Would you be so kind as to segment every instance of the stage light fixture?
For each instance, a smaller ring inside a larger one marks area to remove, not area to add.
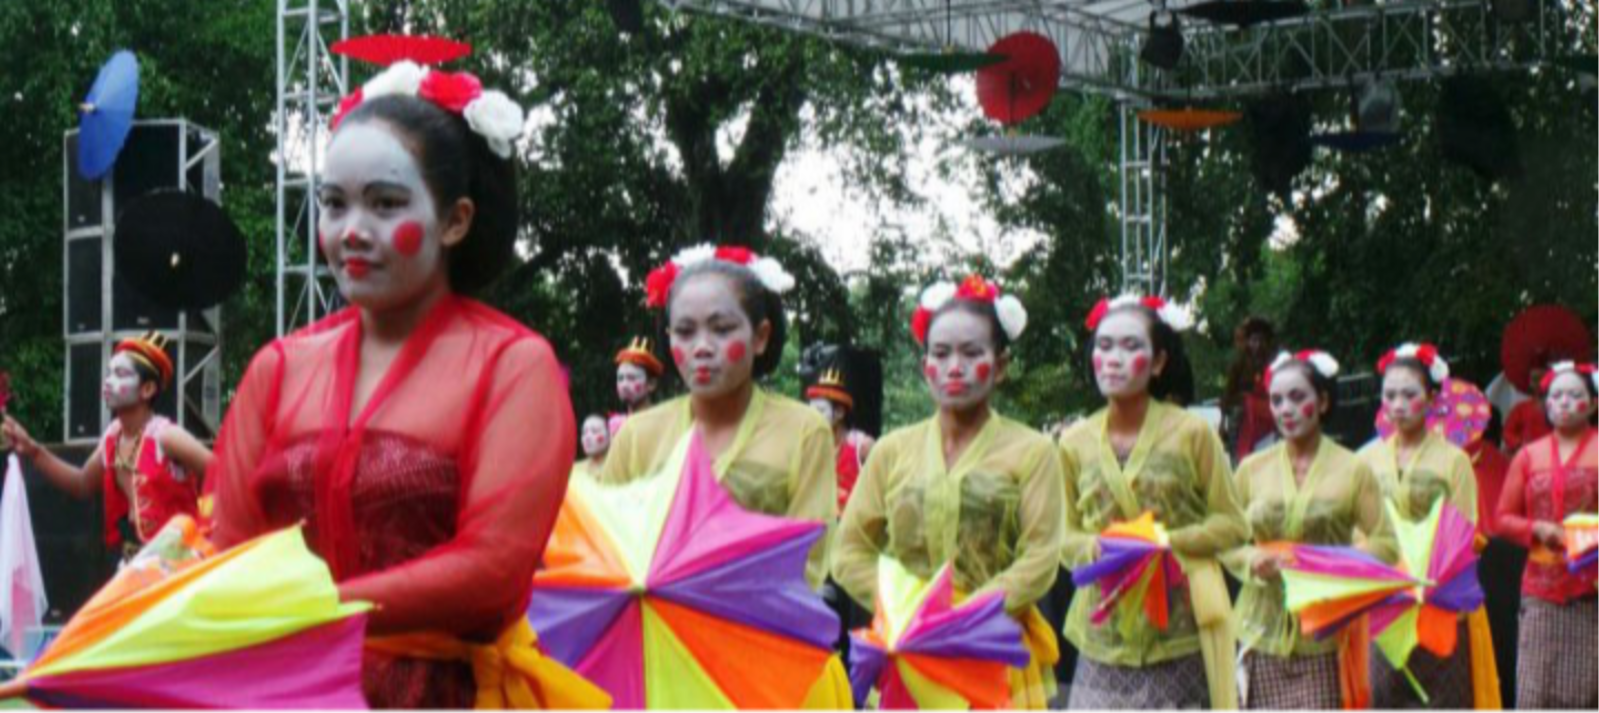
[[[1184,52],[1184,40],[1179,19],[1175,13],[1168,11],[1163,5],[1150,13],[1149,28],[1139,56],[1144,62],[1160,69],[1171,70],[1176,68]],[[1164,23],[1160,22],[1164,15]]]

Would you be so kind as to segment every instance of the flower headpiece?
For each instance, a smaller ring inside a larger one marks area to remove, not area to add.
[[[387,95],[414,96],[428,101],[451,113],[461,115],[473,132],[483,136],[492,152],[504,160],[512,156],[512,143],[522,134],[525,118],[522,108],[500,91],[484,91],[480,79],[469,72],[446,72],[424,67],[406,59],[393,64],[342,99],[331,121],[330,128],[336,129],[348,113],[365,101]]]
[[[616,365],[632,364],[643,369],[653,377],[659,378],[664,372],[664,366],[654,354],[651,340],[647,337],[635,337],[626,348],[619,351],[615,356],[614,361]]]
[[[1413,358],[1425,366],[1428,372],[1428,377],[1435,386],[1440,385],[1449,378],[1450,372],[1448,364],[1439,354],[1437,348],[1429,343],[1416,344],[1407,342],[1387,352],[1377,363],[1378,374],[1384,374],[1392,363],[1397,359]]]
[[[1175,330],[1181,331],[1187,326],[1185,317],[1164,299],[1158,296],[1140,296],[1129,293],[1113,298],[1101,298],[1093,307],[1085,320],[1085,325],[1090,332],[1096,331],[1099,325],[1110,311],[1126,307],[1141,306],[1150,310],[1165,324]]]
[[[168,341],[165,335],[152,331],[136,337],[125,338],[113,348],[113,354],[126,353],[133,360],[156,372],[159,376],[162,391],[169,387],[174,374],[174,366],[166,350]]]
[[[680,273],[695,265],[713,260],[736,264],[748,268],[765,288],[778,295],[784,294],[795,285],[794,278],[774,259],[757,255],[746,247],[736,246],[713,246],[707,243],[684,249],[668,261],[650,272],[645,281],[646,305],[651,308],[665,308],[671,289]]]
[[[1028,315],[1020,300],[1011,295],[1003,295],[998,285],[988,281],[973,273],[963,280],[958,286],[947,282],[937,282],[925,288],[920,296],[918,307],[913,313],[911,325],[913,336],[918,344],[924,344],[934,314],[952,299],[987,303],[993,305],[998,320],[1008,339],[1014,341],[1022,335],[1027,325]]]
[[[1579,364],[1570,361],[1561,361],[1551,365],[1540,381],[1539,390],[1543,393],[1547,393],[1554,380],[1558,375],[1566,373],[1573,373],[1589,378],[1595,390],[1599,392],[1599,371],[1593,363]]]
[[[1303,362],[1324,378],[1331,380],[1336,378],[1340,369],[1339,363],[1327,352],[1317,349],[1307,349],[1292,353],[1285,351],[1280,352],[1266,369],[1264,375],[1265,382],[1269,385],[1275,371],[1294,361]]]

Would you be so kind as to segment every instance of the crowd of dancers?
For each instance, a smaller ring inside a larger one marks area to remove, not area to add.
[[[775,260],[734,246],[701,246],[678,253],[646,278],[647,304],[664,328],[658,339],[636,338],[615,356],[624,413],[575,421],[558,361],[541,335],[467,296],[511,262],[519,218],[509,142],[521,127],[521,109],[469,77],[398,63],[340,104],[319,190],[319,243],[350,308],[258,350],[237,388],[213,453],[150,408],[173,375],[158,336],[119,343],[104,388],[116,421],[83,467],[60,461],[9,416],[4,434],[51,482],[78,494],[105,494],[107,543],[138,542],[175,513],[199,515],[219,548],[299,522],[346,598],[373,602],[363,684],[373,706],[471,708],[483,662],[426,648],[422,633],[500,650],[530,646],[525,610],[569,477],[615,485],[653,476],[686,438],[700,438],[721,483],[743,509],[828,524],[805,569],[818,591],[831,581],[860,608],[873,607],[882,554],[923,578],[949,562],[962,597],[997,591],[1021,628],[1030,663],[1011,670],[1012,704],[1020,708],[1228,708],[1414,707],[1474,708],[1499,704],[1492,647],[1517,647],[1517,703],[1521,708],[1599,707],[1599,625],[1594,572],[1565,566],[1563,517],[1597,511],[1593,365],[1554,363],[1541,383],[1550,431],[1517,451],[1497,502],[1482,508],[1469,456],[1426,427],[1426,415],[1449,367],[1430,344],[1402,344],[1376,360],[1391,435],[1353,453],[1322,433],[1340,366],[1325,345],[1279,354],[1259,376],[1277,443],[1236,463],[1212,426],[1168,399],[1181,378],[1182,339],[1163,301],[1145,296],[1102,300],[1085,319],[1091,371],[1105,405],[1054,438],[996,412],[991,401],[1029,324],[1023,304],[981,275],[923,287],[909,323],[931,404],[925,419],[872,439],[848,427],[853,400],[840,372],[826,372],[798,401],[762,388],[789,339],[783,296],[795,282]],[[1422,519],[1441,502],[1473,521],[1494,512],[1497,532],[1528,549],[1518,641],[1492,641],[1480,609],[1450,622],[1461,644],[1447,657],[1419,649],[1406,672],[1394,671],[1357,636],[1308,637],[1284,602],[1284,544],[1350,545],[1388,562],[1397,558],[1393,518]],[[1163,526],[1183,574],[1170,582],[1170,619],[1159,626],[1126,606],[1099,621],[1100,587],[1078,588],[1059,628],[1039,608],[1063,571],[1097,559],[1101,531],[1148,513]],[[1055,669],[1067,644],[1078,653],[1069,691],[1058,691]],[[655,404],[669,368],[682,380],[683,394]]]

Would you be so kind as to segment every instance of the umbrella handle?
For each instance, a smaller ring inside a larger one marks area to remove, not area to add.
[[[24,697],[28,689],[27,682],[19,677],[6,682],[0,685],[0,700],[6,700]]]

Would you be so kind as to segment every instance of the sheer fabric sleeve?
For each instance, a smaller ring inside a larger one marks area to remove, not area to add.
[[[1170,531],[1171,548],[1176,552],[1192,557],[1211,557],[1242,544],[1246,539],[1248,530],[1240,507],[1236,488],[1225,450],[1216,434],[1204,423],[1195,423],[1186,427],[1185,449],[1192,459],[1197,486],[1204,495],[1208,513],[1202,521]]]
[[[885,505],[890,473],[895,466],[900,439],[885,439],[872,450],[845,510],[834,541],[832,557],[832,573],[835,580],[859,605],[870,612],[875,606],[878,557],[887,544],[887,511]]]
[[[1018,511],[1020,524],[1016,559],[978,591],[999,588],[1005,593],[1006,609],[1014,614],[1033,604],[1047,594],[1059,571],[1059,555],[1064,522],[1062,514],[1064,495],[1059,457],[1053,443],[1043,440],[1030,456],[1021,485],[1021,498]]]
[[[1245,521],[1246,533],[1245,541],[1238,546],[1222,553],[1218,558],[1222,564],[1235,578],[1244,583],[1257,583],[1253,570],[1254,560],[1259,551],[1254,542],[1254,534],[1249,531],[1250,525],[1246,517]],[[1242,463],[1235,477],[1235,484],[1238,498],[1242,507],[1248,508],[1254,496],[1252,492],[1252,484],[1255,468],[1250,459]]]
[[[1097,556],[1097,533],[1085,531],[1078,507],[1077,479],[1079,470],[1079,464],[1074,451],[1069,443],[1063,441],[1057,451],[1062,471],[1061,479],[1063,492],[1061,545],[1060,564],[1069,569],[1091,563]]]
[[[218,548],[226,548],[265,532],[268,526],[251,486],[251,477],[266,451],[274,430],[285,359],[282,343],[274,342],[258,352],[249,365],[229,408],[216,443],[213,458],[205,476],[205,488],[213,497],[211,538]]]
[[[813,589],[819,588],[826,579],[828,568],[828,554],[831,535],[837,521],[837,478],[832,433],[818,421],[805,427],[795,454],[789,506],[786,514],[792,518],[823,522],[828,527],[811,551],[806,565],[806,579]]]
[[[1387,562],[1395,562],[1398,554],[1396,537],[1391,520],[1387,516],[1382,489],[1375,475],[1366,463],[1356,460],[1353,464],[1354,497],[1353,510],[1356,528],[1360,534],[1355,540],[1362,549]]]
[[[622,427],[613,439],[605,461],[601,469],[595,474],[598,481],[603,483],[616,484],[627,482],[638,475],[634,470],[634,462],[637,457],[637,436],[639,425],[636,419],[630,418]]]
[[[1448,476],[1452,485],[1450,502],[1467,518],[1475,524],[1479,516],[1477,503],[1478,495],[1475,474],[1469,457],[1460,449],[1452,448]]]
[[[1529,548],[1533,545],[1532,534],[1533,521],[1527,516],[1529,508],[1526,502],[1526,481],[1531,472],[1531,449],[1524,449],[1516,453],[1506,474],[1502,491],[1497,508],[1497,533],[1524,548]]]
[[[478,385],[477,409],[465,425],[467,436],[459,456],[465,495],[457,520],[457,534],[449,541],[402,565],[345,581],[340,587],[343,598],[373,601],[380,607],[370,617],[369,630],[377,635],[429,629],[467,635],[495,632],[522,613],[531,591],[532,578],[562,502],[575,450],[575,420],[550,347],[539,337],[521,337],[507,345]]]

